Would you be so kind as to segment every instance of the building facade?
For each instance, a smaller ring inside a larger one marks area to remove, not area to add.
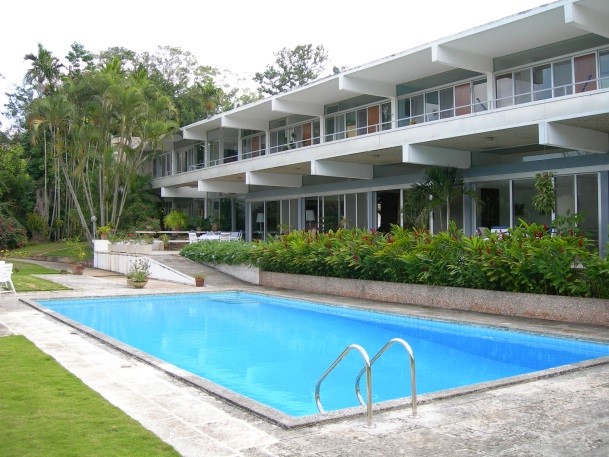
[[[192,215],[220,217],[226,230],[244,230],[247,239],[263,238],[292,228],[329,230],[341,225],[383,230],[403,222],[400,210],[409,187],[421,180],[429,166],[457,167],[469,188],[475,189],[484,204],[481,210],[469,198],[455,203],[450,215],[466,233],[474,233],[478,227],[513,226],[522,220],[549,224],[557,214],[577,213],[584,216],[580,226],[604,254],[608,237],[609,213],[609,2],[605,0],[558,1],[385,58],[183,127],[182,136],[169,151],[155,158],[153,186],[168,205],[184,209]],[[553,171],[558,206],[555,215],[541,215],[532,206],[535,173]],[[431,215],[430,227],[437,232],[441,222]]]

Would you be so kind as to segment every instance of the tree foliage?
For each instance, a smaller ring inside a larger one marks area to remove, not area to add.
[[[328,59],[328,55],[323,46],[319,45],[315,47],[311,44],[299,45],[292,49],[285,47],[275,54],[275,65],[267,65],[265,71],[256,73],[253,80],[259,84],[259,91],[269,95],[273,95],[298,87],[302,86],[318,78],[323,70]]]
[[[542,215],[551,215],[556,210],[556,191],[554,185],[554,173],[550,172],[544,172],[542,173],[537,173],[535,177],[535,188],[537,192],[533,197],[532,202],[535,209]]]
[[[145,208],[158,219],[156,203],[145,197],[149,185],[138,178],[144,162],[161,150],[163,139],[174,133],[178,127],[216,114],[248,99],[252,95],[237,89],[231,89],[223,82],[217,69],[199,64],[193,55],[174,47],[159,47],[157,52],[139,54],[126,48],[114,47],[94,55],[78,43],[73,43],[63,63],[40,43],[36,51],[23,57],[31,66],[24,75],[23,85],[10,95],[5,114],[10,118],[16,129],[10,133],[16,147],[21,144],[21,157],[16,161],[17,148],[3,156],[16,162],[1,170],[12,174],[2,179],[3,195],[8,196],[8,187],[19,190],[24,196],[19,208],[26,208],[23,217],[32,209],[44,219],[51,238],[70,238],[80,233],[89,239],[92,235],[89,228],[91,217],[96,216],[99,225],[111,224],[121,230],[121,216],[126,215],[125,226],[132,227],[141,220],[149,224],[148,215],[137,215]],[[28,179],[17,186],[17,182],[24,177]],[[18,207],[11,201],[9,207]]]

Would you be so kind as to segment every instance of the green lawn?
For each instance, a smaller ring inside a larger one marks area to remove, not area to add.
[[[40,351],[34,344],[22,336],[0,337],[0,418],[0,455],[4,457],[50,456],[178,456],[175,450],[85,385],[77,378],[61,367],[54,359]]]
[[[17,292],[47,291],[58,290],[67,290],[68,288],[50,281],[32,276],[32,275],[57,274],[62,273],[58,270],[52,269],[41,266],[35,264],[22,261],[12,261],[8,261],[13,263],[13,271],[12,280]]]
[[[73,257],[73,253],[66,242],[54,242],[50,243],[29,244],[25,247],[9,251],[4,254],[9,257],[18,258],[42,256],[55,257]],[[93,255],[91,245],[86,242],[77,243],[82,246],[87,256],[86,259],[92,259]]]

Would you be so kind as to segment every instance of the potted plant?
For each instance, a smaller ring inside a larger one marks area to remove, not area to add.
[[[219,215],[213,215],[210,220],[211,224],[211,229],[213,232],[217,232],[219,229],[221,222],[221,216]]]
[[[87,255],[83,247],[81,242],[76,238],[66,242],[68,248],[73,261],[72,268],[73,275],[74,274],[82,275],[84,271],[85,265],[84,263]]]
[[[196,287],[203,287],[205,278],[203,274],[201,273],[197,273],[194,275],[195,283]]]
[[[104,240],[108,239],[108,235],[111,231],[113,226],[109,225],[105,225],[97,228],[97,232],[99,235],[100,239]]]
[[[131,263],[129,270],[127,274],[127,282],[129,286],[136,288],[143,288],[147,283],[148,279],[150,275],[150,263],[147,259],[139,258]]]
[[[164,250],[169,250],[169,242],[170,238],[169,235],[165,234],[161,234],[159,237],[159,239],[163,242],[163,246]]]
[[[179,231],[183,228],[187,227],[188,223],[188,216],[184,211],[180,210],[173,210],[165,216],[164,221],[165,226],[170,228],[175,231]]]

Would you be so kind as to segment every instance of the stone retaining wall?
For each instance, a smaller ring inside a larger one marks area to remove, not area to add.
[[[259,284],[263,286],[287,289],[396,303],[412,304],[431,307],[460,310],[511,316],[533,318],[564,322],[605,326],[609,328],[609,300],[577,298],[536,294],[489,291],[485,290],[408,284],[299,275],[261,271],[259,275]]]

